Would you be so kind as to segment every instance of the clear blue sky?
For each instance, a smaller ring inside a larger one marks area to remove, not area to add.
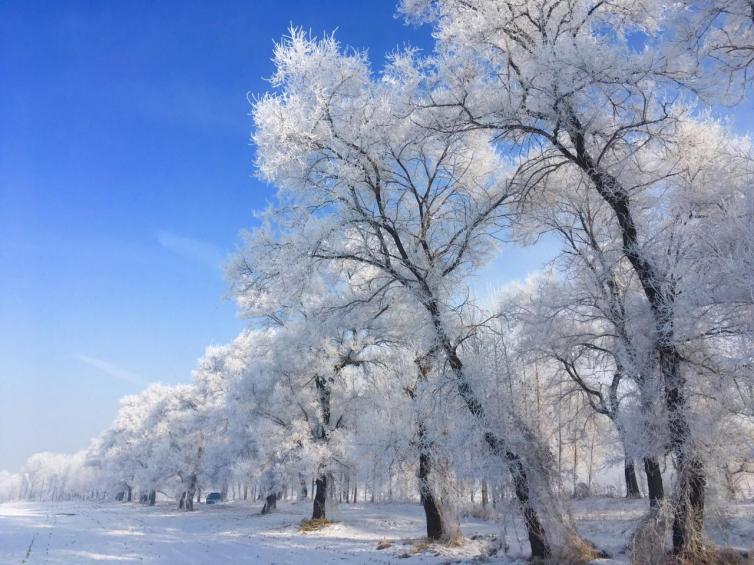
[[[319,32],[337,29],[341,42],[368,49],[377,68],[385,53],[406,42],[429,48],[429,30],[407,27],[393,17],[395,0],[269,0],[181,2],[4,0],[0,5],[0,364],[0,469],[18,470],[29,454],[40,450],[76,451],[112,421],[120,396],[138,391],[149,381],[186,382],[205,345],[230,341],[242,326],[225,294],[220,265],[236,244],[239,229],[253,225],[252,212],[262,207],[272,191],[253,178],[248,94],[265,91],[273,40],[283,35],[291,22]],[[484,293],[492,284],[536,269],[548,255],[540,249],[505,253],[476,285]]]
[[[190,380],[190,371],[207,344],[228,342],[242,327],[229,301],[219,265],[235,245],[239,229],[253,225],[252,210],[262,207],[272,191],[253,178],[248,93],[265,91],[273,43],[292,22],[319,32],[337,29],[342,42],[368,48],[376,60],[405,41],[428,46],[428,31],[408,28],[393,18],[393,0],[182,2],[5,0],[0,7],[0,316],[0,468],[17,470],[29,454],[41,450],[75,451],[112,421],[120,396],[139,390],[148,381],[178,382]]]

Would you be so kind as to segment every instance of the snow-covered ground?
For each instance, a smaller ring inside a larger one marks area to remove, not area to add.
[[[258,515],[259,505],[239,502],[210,506],[200,505],[194,513],[176,511],[172,504],[164,503],[151,507],[135,504],[76,502],[44,503],[19,502],[0,504],[0,563],[48,563],[137,562],[171,564],[203,564],[232,563],[321,565],[328,564],[443,563],[470,560],[484,554],[492,538],[506,530],[509,548],[508,554],[489,559],[491,563],[520,563],[526,554],[525,534],[511,520],[495,521],[464,519],[463,530],[468,539],[458,547],[420,546],[423,528],[422,510],[418,505],[396,504],[387,505],[371,504],[340,505],[331,512],[336,523],[314,533],[301,533],[298,523],[309,515],[310,505],[281,503],[277,513],[266,516]],[[622,562],[627,558],[621,552],[636,521],[645,510],[646,501],[629,501],[618,499],[591,499],[574,502],[573,509],[580,531]],[[751,547],[754,504],[740,504],[732,508],[719,531],[709,532],[717,539],[738,547]]]

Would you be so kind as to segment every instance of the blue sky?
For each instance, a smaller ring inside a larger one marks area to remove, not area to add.
[[[273,43],[292,22],[319,32],[337,29],[342,42],[367,47],[376,59],[404,42],[428,45],[428,31],[408,28],[393,18],[393,3],[369,1],[121,2],[57,2],[23,0],[0,2],[0,246],[0,466],[16,471],[28,455],[39,450],[75,451],[112,421],[120,396],[137,391],[149,381],[188,382],[193,365],[207,344],[228,342],[243,327],[228,300],[220,266],[234,246],[240,229],[253,225],[252,212],[264,205],[272,190],[253,179],[248,93],[265,91]]]
[[[239,230],[253,225],[252,212],[264,205],[272,190],[253,178],[248,93],[264,92],[271,72],[272,41],[284,34],[290,22],[318,32],[335,30],[342,43],[367,48],[377,68],[385,52],[405,43],[429,48],[429,30],[407,27],[393,17],[394,0],[259,0],[211,2],[65,1],[6,0],[0,6],[0,260],[0,469],[18,470],[27,456],[41,450],[76,451],[112,421],[120,396],[136,392],[150,381],[185,382],[206,344],[228,342],[243,328],[225,294],[221,265],[235,246]],[[538,268],[552,250],[541,248],[504,252],[475,284],[480,292]]]

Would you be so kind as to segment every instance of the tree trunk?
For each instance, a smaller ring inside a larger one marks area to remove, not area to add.
[[[487,481],[483,479],[482,484],[482,488],[481,492],[482,496],[482,505],[483,509],[486,509],[488,504],[488,488]]]
[[[626,447],[626,436],[624,428],[617,421],[615,408],[614,407],[608,416],[615,422],[624,451],[624,474],[626,486],[626,498],[641,498],[642,496],[636,474],[634,458],[630,456]],[[648,490],[654,496],[650,496],[650,506],[653,507],[657,504],[657,492],[656,477],[653,475],[655,467],[650,468],[647,467],[647,458],[644,459],[645,472],[647,476]],[[611,404],[613,407],[617,406],[617,391],[611,395]],[[662,498],[662,478],[660,474],[660,488],[659,497]],[[659,471],[659,465],[655,468]]]
[[[318,394],[318,398],[321,422],[315,434],[315,440],[320,442],[327,443],[328,439],[327,433],[330,425],[331,411],[331,395],[330,380],[321,376],[316,376],[314,381]],[[328,477],[326,473],[321,473],[316,477],[312,516],[312,520],[322,519],[326,519],[326,504],[328,493]],[[335,495],[332,491],[331,495]]]
[[[694,555],[701,546],[704,521],[704,513],[706,478],[702,461],[697,457],[692,457],[687,461],[681,460],[678,465],[680,470],[678,499],[675,510],[672,531],[674,554],[682,554]],[[686,455],[682,453],[678,459],[685,459]]]
[[[131,502],[132,500],[132,488],[131,486],[127,486],[126,488],[127,496],[127,502]]]
[[[444,539],[446,534],[443,519],[429,483],[429,477],[431,469],[431,459],[429,454],[423,451],[420,455],[419,460],[419,470],[420,500],[425,512],[427,537],[432,540],[439,540]]]
[[[271,493],[266,496],[265,503],[262,509],[261,514],[268,514],[277,508],[276,507],[277,496],[275,493]]]
[[[506,448],[498,436],[490,431],[484,433],[484,439],[492,453],[503,457],[507,462],[512,477],[515,494],[520,506],[530,544],[533,559],[547,559],[551,554],[551,550],[544,528],[541,523],[538,515],[530,500],[529,480],[523,464],[520,458],[517,454]],[[465,389],[471,389],[465,379],[459,384],[462,398],[466,395],[465,401],[471,413],[481,419],[483,415],[483,410],[476,398],[465,393]]]
[[[543,526],[530,498],[529,480],[521,458],[504,443],[502,439],[490,430],[484,432],[484,439],[492,454],[502,457],[506,461],[513,480],[514,490],[519,503],[529,539],[531,551],[533,559],[544,559],[549,558],[552,552]],[[458,393],[471,414],[482,426],[486,427],[484,409],[471,387],[464,372],[462,363],[444,330],[437,303],[431,300],[427,306],[431,315],[437,336],[456,379]]]
[[[578,466],[577,449],[577,442],[574,436],[572,447],[573,445],[573,455],[572,478],[572,486],[573,496],[576,497],[577,493],[577,483],[578,475],[577,470]]]
[[[148,503],[150,506],[154,506],[156,502],[156,490],[153,489],[149,491]]]
[[[658,506],[664,497],[664,489],[661,471],[659,463],[655,457],[646,457],[643,459],[648,488],[648,495],[650,502],[650,507],[653,508]]]
[[[299,475],[299,485],[300,483],[299,498],[301,500],[305,500],[308,498],[307,481],[302,472]]]
[[[420,491],[420,500],[425,513],[427,537],[431,540],[441,540],[448,539],[451,533],[445,520],[440,510],[440,506],[435,497],[430,481],[432,466],[431,446],[428,441],[425,424],[423,420],[419,417],[418,426],[419,452],[419,471],[418,475]]]
[[[430,478],[432,470],[432,445],[427,433],[425,422],[421,415],[417,413],[417,430],[419,454],[419,469],[418,476],[419,482],[420,500],[425,513],[427,538],[431,540],[441,540],[450,538],[448,529],[433,491]],[[431,370],[431,354],[416,359],[418,370],[418,383],[426,382]],[[416,389],[407,389],[408,394],[413,402],[416,398]]]
[[[186,496],[186,491],[183,491],[179,500],[179,504],[178,507],[179,509],[183,509]]]
[[[671,365],[664,368],[663,374],[674,376],[669,385],[666,376],[665,397],[670,423],[670,441],[672,450],[675,456],[678,470],[678,489],[673,521],[672,536],[674,553],[678,555],[694,555],[700,546],[703,533],[706,478],[703,461],[695,454],[690,451],[690,429],[686,416],[685,379],[680,373],[680,356],[673,346],[671,351],[664,351],[661,357],[661,365]]]
[[[594,464],[595,433],[595,429],[592,429],[592,433],[590,437],[589,461],[588,465],[587,480],[588,491],[591,496],[592,490],[592,483]]]
[[[328,480],[326,474],[322,474],[317,477],[315,485],[315,494],[313,504],[312,520],[320,519],[325,520],[326,518],[326,511],[327,489]]]
[[[624,462],[624,473],[626,485],[626,498],[641,498],[641,494],[638,483],[635,471],[635,466],[633,458],[625,457]]]
[[[615,177],[600,167],[588,152],[583,127],[575,114],[571,111],[569,133],[576,152],[575,156],[566,150],[563,154],[575,162],[592,181],[596,190],[613,211],[621,232],[623,254],[631,264],[638,278],[651,310],[656,331],[655,345],[663,381],[671,448],[674,453],[679,473],[678,503],[674,509],[673,538],[674,553],[681,554],[689,550],[693,552],[693,544],[701,538],[703,522],[706,479],[703,463],[699,457],[690,452],[690,430],[686,412],[685,379],[681,373],[679,353],[675,345],[674,326],[674,308],[675,290],[670,281],[665,281],[651,261],[642,251],[635,222],[630,208],[628,192]]]

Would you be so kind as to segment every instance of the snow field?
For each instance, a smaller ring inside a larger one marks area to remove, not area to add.
[[[467,517],[463,521],[464,543],[451,547],[422,544],[424,524],[421,506],[406,504],[342,504],[332,511],[336,523],[316,532],[302,533],[297,524],[309,516],[310,504],[280,503],[278,512],[264,516],[258,515],[259,505],[239,502],[211,506],[199,505],[197,511],[189,513],[176,510],[173,504],[165,502],[152,507],[135,504],[78,502],[18,502],[0,504],[0,564],[30,563],[68,564],[109,562],[118,563],[183,564],[250,563],[264,565],[291,565],[423,563],[439,564],[477,560],[484,556],[493,541],[505,530],[508,552],[484,560],[490,563],[523,563],[528,553],[525,533],[512,517],[491,522]],[[611,553],[613,563],[627,563],[626,540],[646,508],[646,500],[593,498],[573,503],[573,512],[581,533]],[[750,548],[754,539],[754,503],[742,503],[729,508],[722,528],[713,526],[708,533],[717,541],[741,548]]]

